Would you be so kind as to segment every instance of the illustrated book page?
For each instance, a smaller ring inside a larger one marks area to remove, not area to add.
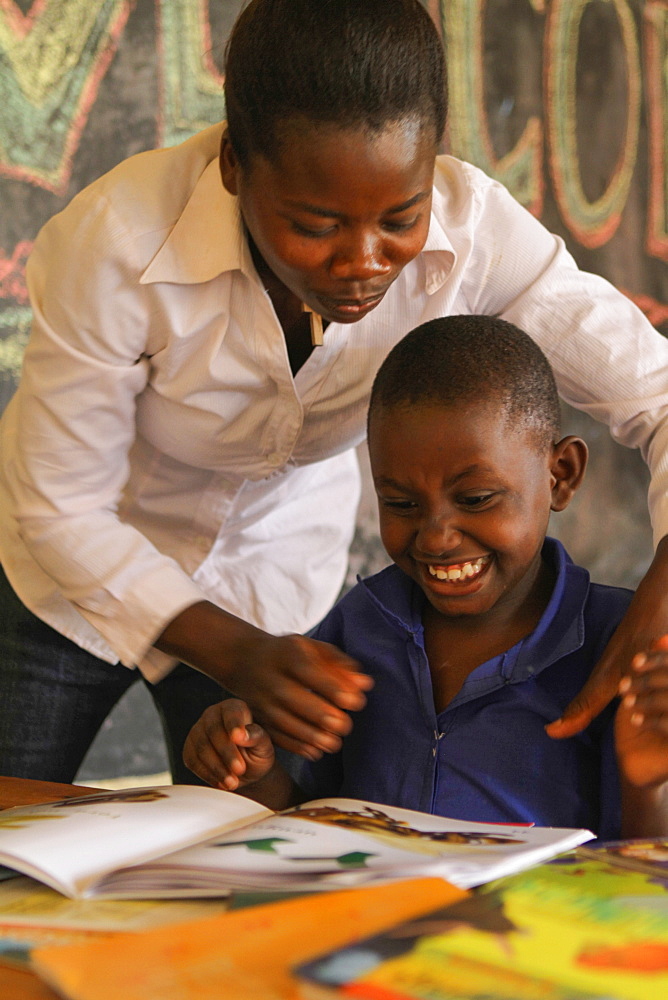
[[[348,799],[322,799],[277,814],[235,794],[197,786],[169,786],[125,790],[0,812],[0,860],[72,897],[145,898],[218,895],[234,890],[303,891],[357,886],[373,882],[421,875],[440,876],[461,888],[468,888],[537,863],[591,839],[590,831],[474,823]]]
[[[336,798],[312,801],[254,823],[241,832],[233,832],[142,866],[141,871],[118,872],[106,881],[105,890],[127,894],[161,884],[167,889],[179,889],[186,885],[204,892],[211,885],[221,884],[232,890],[277,890],[304,891],[357,886],[378,881],[422,875],[439,876],[464,889],[521,869],[570,849],[592,837],[590,831],[474,823],[355,800]]]

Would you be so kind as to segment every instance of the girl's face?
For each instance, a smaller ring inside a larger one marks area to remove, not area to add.
[[[492,615],[500,621],[511,617],[528,600],[540,578],[541,550],[558,484],[553,471],[554,449],[540,449],[529,430],[511,427],[488,406],[445,407],[426,403],[410,407],[380,408],[372,414],[369,431],[369,452],[379,507],[381,537],[387,553],[399,567],[417,583],[434,609],[448,617]]]
[[[275,279],[327,321],[354,323],[378,305],[403,268],[422,250],[428,234],[436,146],[431,132],[416,121],[393,123],[374,135],[358,128],[350,130],[330,125],[289,125],[283,130],[280,155],[274,164],[257,154],[244,171],[226,137],[221,147],[221,174],[226,189],[239,197],[242,215],[256,251],[255,258],[261,276],[270,289]]]

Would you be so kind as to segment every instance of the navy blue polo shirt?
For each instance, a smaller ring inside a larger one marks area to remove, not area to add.
[[[542,555],[555,568],[556,580],[551,599],[536,629],[509,650],[474,669],[446,710],[436,714],[422,626],[423,593],[403,572],[393,565],[356,585],[311,633],[315,638],[334,644],[359,661],[375,681],[364,710],[353,714],[354,727],[338,754],[325,756],[316,763],[299,761],[297,779],[309,798],[342,795],[473,821],[504,822],[587,828],[602,838],[620,837],[620,786],[614,750],[613,703],[581,734],[560,742],[547,737],[543,726],[556,719],[583,686],[633,596],[630,590],[592,584],[587,570],[573,564],[560,542],[547,538]]]

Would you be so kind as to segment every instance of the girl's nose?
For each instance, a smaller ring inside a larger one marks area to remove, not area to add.
[[[428,519],[422,523],[417,533],[416,540],[416,547],[422,555],[438,557],[447,556],[457,549],[463,541],[463,533],[450,518],[444,517]]]

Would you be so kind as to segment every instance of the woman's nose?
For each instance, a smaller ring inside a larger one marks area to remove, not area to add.
[[[382,239],[372,232],[365,231],[354,233],[344,234],[337,246],[330,263],[330,273],[333,277],[350,281],[366,281],[386,274],[392,270],[392,263],[384,256]]]

